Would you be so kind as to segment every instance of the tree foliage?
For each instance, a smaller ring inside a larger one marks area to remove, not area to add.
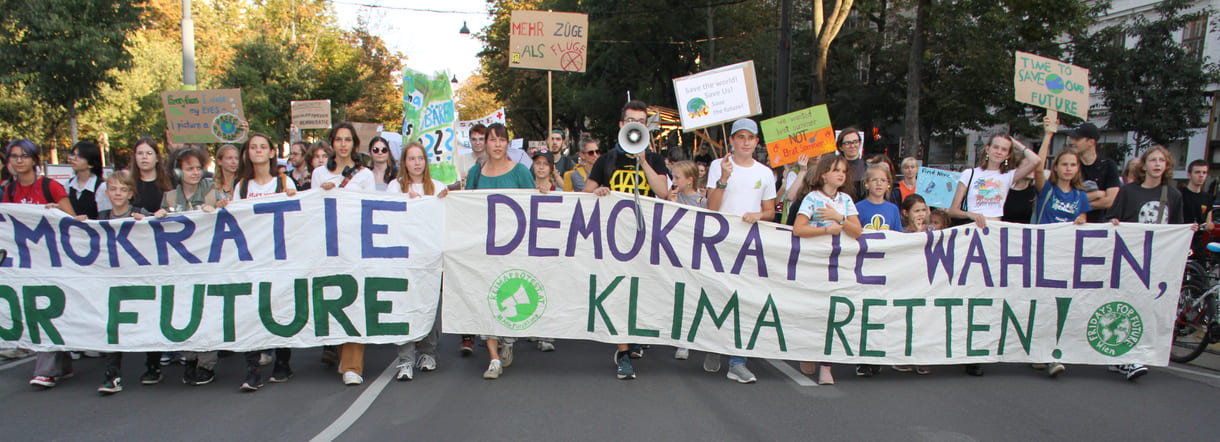
[[[1207,126],[1208,99],[1204,92],[1208,85],[1220,82],[1220,71],[1215,63],[1210,63],[1198,54],[1189,52],[1173,39],[1188,23],[1206,18],[1211,11],[1205,10],[1186,13],[1192,2],[1181,0],[1168,0],[1157,4],[1154,16],[1137,15],[1129,21],[1104,28],[1076,39],[1076,63],[1090,68],[1091,84],[1101,90],[1103,101],[1109,112],[1108,127],[1137,133],[1137,148],[1145,147],[1151,143],[1167,143],[1188,138],[1194,128]]]

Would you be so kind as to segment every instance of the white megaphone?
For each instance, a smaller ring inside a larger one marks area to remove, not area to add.
[[[621,127],[618,137],[619,144],[626,153],[633,154],[638,154],[645,151],[649,145],[649,131],[646,125],[636,122],[630,122]]]

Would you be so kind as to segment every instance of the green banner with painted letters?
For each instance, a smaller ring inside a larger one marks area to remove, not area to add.
[[[846,235],[800,239],[786,226],[769,223],[747,224],[737,217],[649,198],[636,202],[628,195],[455,192],[445,199],[450,221],[446,230],[443,324],[446,332],[524,337],[535,336],[677,346],[725,354],[793,360],[883,364],[952,364],[989,362],[1140,363],[1166,366],[1180,281],[1191,233],[1187,226],[1113,225],[1026,225],[992,222],[984,229],[968,226],[928,233],[866,232],[857,240]]]

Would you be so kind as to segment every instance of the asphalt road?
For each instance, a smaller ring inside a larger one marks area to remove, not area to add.
[[[486,350],[467,358],[458,357],[456,336],[443,335],[437,372],[417,373],[413,382],[392,381],[393,346],[369,346],[364,385],[345,387],[334,369],[319,362],[318,348],[294,353],[294,379],[249,394],[238,391],[245,370],[241,356],[222,357],[214,384],[195,387],[180,383],[181,365],[166,367],[166,382],[153,386],[138,385],[143,355],[127,357],[123,375],[130,380],[120,394],[103,397],[94,392],[104,379],[101,359],[76,360],[76,376],[47,391],[27,384],[34,366],[30,359],[0,362],[0,433],[5,440],[312,440],[792,440],[1160,440],[1183,439],[1215,440],[1215,399],[1220,397],[1220,372],[1193,366],[1158,368],[1133,383],[1099,366],[1069,366],[1067,372],[1055,379],[1021,364],[988,364],[986,377],[967,377],[959,366],[935,367],[928,377],[885,370],[879,378],[856,378],[850,365],[835,366],[836,386],[817,386],[795,371],[795,362],[773,362],[793,368],[782,372],[770,361],[750,360],[759,382],[745,386],[702,371],[700,351],[684,362],[672,359],[673,348],[653,347],[635,364],[640,378],[626,382],[615,379],[610,344],[558,340],[556,353],[540,353],[530,342],[518,342],[515,361],[498,381],[482,380]]]

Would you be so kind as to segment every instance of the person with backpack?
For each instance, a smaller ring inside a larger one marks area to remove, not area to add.
[[[68,181],[67,188],[70,203],[77,215],[83,215],[88,219],[97,219],[99,211],[111,209],[111,203],[105,194],[106,184],[102,176],[103,168],[100,149],[96,144],[86,141],[79,141],[73,148],[69,156],[70,163],[74,174]]]

